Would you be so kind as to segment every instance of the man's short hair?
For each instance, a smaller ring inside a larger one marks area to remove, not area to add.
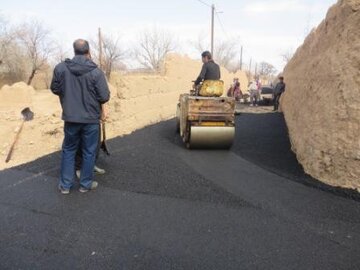
[[[281,76],[280,75],[279,80],[284,80],[284,78],[285,77]]]
[[[74,41],[73,46],[75,55],[84,55],[89,54],[90,49],[89,44],[89,42],[83,39],[78,39]]]
[[[202,58],[203,58],[207,57],[209,60],[212,59],[212,55],[209,51],[205,51],[201,54]]]

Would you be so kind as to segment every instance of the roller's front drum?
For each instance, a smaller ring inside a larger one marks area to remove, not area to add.
[[[190,133],[190,145],[189,145],[191,149],[202,148],[207,149],[209,148],[226,149],[230,148],[234,140],[235,134],[235,127],[218,127],[214,126],[208,127],[204,127],[192,126]]]

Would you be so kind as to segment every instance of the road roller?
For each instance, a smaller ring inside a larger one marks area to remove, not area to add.
[[[180,94],[179,102],[177,106],[177,128],[187,148],[192,149],[201,148],[205,149],[214,148],[226,149],[230,148],[233,142],[235,134],[235,102],[234,98],[224,97],[208,97],[191,94]]]

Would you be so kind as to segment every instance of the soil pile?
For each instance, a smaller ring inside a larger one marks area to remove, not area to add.
[[[32,102],[32,96],[35,92],[33,88],[34,87],[28,86],[26,83],[22,82],[18,82],[20,83],[16,83],[11,86],[7,85],[4,85],[0,90],[0,110],[3,111],[9,109],[14,109],[20,107],[20,108],[26,106],[31,106]]]
[[[290,135],[293,149],[306,172],[319,179],[331,185],[360,189],[360,52],[360,0],[342,0],[330,8],[325,20],[307,37],[304,43],[297,51],[293,58],[286,67],[284,73],[287,89],[282,101],[282,108],[284,112]]]

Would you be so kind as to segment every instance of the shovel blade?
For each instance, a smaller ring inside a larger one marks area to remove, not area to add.
[[[28,107],[24,108],[21,112],[22,117],[23,115],[23,120],[25,121],[29,121],[33,120],[34,116],[34,113],[29,109],[31,108]]]

